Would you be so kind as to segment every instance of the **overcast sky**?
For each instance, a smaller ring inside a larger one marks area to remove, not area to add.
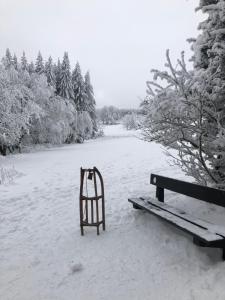
[[[39,49],[45,59],[50,55],[56,60],[63,55],[64,51],[68,51],[72,68],[79,60],[83,72],[90,71],[98,106],[113,105],[120,107],[138,107],[140,101],[139,97],[144,97],[146,88],[145,81],[151,78],[150,69],[155,68],[163,68],[165,61],[165,52],[168,47],[171,52],[172,58],[177,58],[183,49],[188,57],[192,56],[186,38],[198,36],[197,26],[202,17],[194,11],[199,1],[195,0],[84,0],[0,0],[0,56],[4,54],[7,47],[20,58],[24,49],[28,59],[35,60]]]

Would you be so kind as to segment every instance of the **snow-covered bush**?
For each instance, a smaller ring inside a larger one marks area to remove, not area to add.
[[[125,115],[122,121],[123,122],[123,126],[128,130],[137,129],[141,127],[140,120],[139,120],[137,115],[134,113],[129,114]]]
[[[81,143],[85,140],[83,139],[88,139],[92,137],[93,131],[93,124],[90,116],[88,112],[86,111],[82,111],[84,112],[78,112],[77,125],[77,131],[78,135],[77,138],[77,142]]]
[[[98,121],[96,125],[97,125],[97,131],[95,131],[94,137],[100,137],[104,136],[104,132],[103,125]]]

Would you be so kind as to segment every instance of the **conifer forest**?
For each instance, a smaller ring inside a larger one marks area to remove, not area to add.
[[[94,93],[89,72],[83,77],[78,61],[71,72],[71,68],[68,53],[65,51],[62,61],[53,62],[50,56],[45,62],[40,51],[35,62],[29,62],[26,57],[25,51],[19,60],[16,55],[12,55],[9,49],[7,48],[0,67],[0,153],[4,155],[18,151],[26,145],[43,144],[81,143],[85,140],[96,136],[98,131],[96,118]]]

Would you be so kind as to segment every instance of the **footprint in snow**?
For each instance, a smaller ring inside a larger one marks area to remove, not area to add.
[[[71,272],[70,274],[72,275],[73,274],[82,270],[83,270],[83,265],[80,263],[76,263],[78,264],[72,264],[70,268]]]
[[[72,264],[70,267],[70,273],[69,271],[68,275],[65,276],[58,285],[58,287],[63,286],[66,282],[69,276],[71,276],[78,272],[82,271],[83,269],[83,265],[80,263],[75,263],[77,264]]]

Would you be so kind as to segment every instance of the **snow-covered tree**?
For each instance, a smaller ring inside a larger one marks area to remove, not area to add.
[[[75,68],[72,73],[72,84],[74,96],[74,100],[78,111],[86,111],[87,109],[86,99],[84,89],[84,82],[83,77],[81,73],[81,69],[79,64],[77,61]]]
[[[29,65],[28,66],[28,70],[29,74],[31,74],[35,72],[35,66],[33,62],[31,61]]]
[[[33,94],[23,83],[20,76],[17,71],[13,68],[6,70],[0,67],[0,134],[0,152],[2,155],[6,155],[8,151],[12,152],[16,148],[20,147],[21,141],[25,134],[27,134],[29,130],[30,121],[37,110],[36,106],[33,102]]]
[[[196,76],[202,77],[203,76],[205,80],[204,84],[201,88],[206,89],[211,95],[212,100],[217,109],[221,114],[225,113],[224,99],[225,91],[225,1],[221,0],[201,0],[198,9],[201,9],[204,14],[205,12],[208,16],[204,21],[200,23],[199,28],[202,32],[198,37],[193,44],[194,56],[194,60],[195,72]]]
[[[80,111],[79,113],[78,111],[77,125],[77,129],[78,135],[76,140],[78,143],[82,143],[84,140],[85,139],[91,138],[93,134],[93,123],[89,113],[86,111]]]
[[[97,119],[95,107],[96,103],[95,101],[93,87],[91,83],[90,76],[89,72],[88,71],[85,75],[84,88],[85,99],[85,103],[86,109],[89,113],[93,123],[93,127],[94,131],[97,131],[97,124],[96,119]]]
[[[148,87],[148,95],[146,99],[144,107],[147,112],[147,116],[145,124],[145,138],[148,140],[154,140],[169,148],[177,149],[178,153],[175,160],[187,174],[194,177],[196,181],[202,184],[208,184],[225,189],[225,107],[224,103],[225,95],[225,0],[201,0],[198,8],[207,15],[206,19],[200,23],[199,28],[201,32],[197,39],[191,39],[194,52],[193,60],[194,62],[194,67],[193,71],[188,71],[186,67],[183,55],[177,64],[178,68],[173,66],[167,52],[167,61],[166,66],[169,71],[163,71],[153,70],[154,78],[164,80],[167,84],[162,86],[156,81],[147,83]]]
[[[56,94],[59,95],[60,90],[60,86],[61,70],[61,63],[59,58],[56,65],[55,63],[53,66],[53,70],[55,79],[55,84]]]
[[[21,69],[24,70],[28,71],[28,63],[26,57],[24,50],[21,58]]]
[[[104,106],[104,107],[100,109],[99,114],[99,119],[101,120],[103,124],[109,125],[116,124],[119,118],[119,109],[113,106]]]
[[[130,113],[132,114],[127,114],[124,116],[122,121],[124,126],[127,130],[137,129],[141,127],[140,121],[135,113]]]
[[[69,53],[65,52],[64,55],[60,70],[60,74],[59,91],[59,95],[64,98],[69,99],[73,98],[74,95],[73,92],[71,79],[70,64],[68,54]]]
[[[46,141],[53,144],[72,143],[76,142],[78,136],[77,121],[77,112],[74,104],[71,99],[63,99],[59,96],[54,96],[50,98],[51,104],[50,109],[48,113],[44,119],[43,128],[45,133]],[[44,136],[42,130],[42,137]]]
[[[67,142],[74,142],[76,138],[76,116],[77,118],[75,106],[72,101],[67,100],[55,95],[52,89],[50,88],[44,75],[33,74],[31,77],[31,89],[34,96],[34,100],[37,105],[41,108],[41,117],[33,119],[30,130],[30,142],[35,144],[40,143],[44,143],[59,144]]]
[[[44,72],[44,65],[43,58],[40,51],[39,50],[35,65],[35,72],[39,74],[45,73]]]
[[[14,65],[15,70],[18,70],[18,62],[16,54],[14,54],[12,61],[13,67]]]
[[[199,25],[199,29],[202,31],[193,44],[195,73],[199,77],[204,78],[203,85],[199,88],[207,90],[208,94],[212,101],[215,108],[223,117],[225,113],[224,96],[225,98],[225,1],[219,0],[201,0],[198,9],[201,9],[203,13],[206,13],[208,17]]]
[[[45,65],[45,72],[47,79],[47,81],[49,85],[50,86],[54,88],[55,88],[56,82],[55,76],[53,68],[53,62],[51,57],[51,55]]]
[[[224,133],[222,133],[225,127],[225,107],[224,103],[225,95],[225,0],[201,0],[198,9],[201,9],[207,16],[206,21],[201,22],[199,26],[201,33],[197,38],[193,45],[194,55],[195,77],[200,79],[200,82],[196,89],[200,92],[204,91],[205,98],[208,98],[208,110],[213,111],[213,116],[204,120],[208,125],[208,135],[214,135],[214,140],[211,145],[209,145],[214,157],[210,164],[213,171],[214,182],[221,184],[224,184],[225,180],[225,154],[222,149],[224,146],[223,137]]]
[[[183,55],[177,63],[180,68],[175,68],[172,64],[167,51],[167,61],[166,66],[169,71],[163,71],[153,70],[155,81],[159,78],[167,84],[162,86],[157,81],[147,82],[148,90],[148,95],[146,101],[148,101],[148,112],[145,123],[144,132],[145,139],[149,141],[155,141],[162,144],[168,148],[176,149],[178,153],[174,160],[187,174],[194,177],[196,181],[202,184],[212,184],[218,187],[225,187],[224,173],[225,161],[224,155],[225,143],[225,129],[223,124],[224,116],[219,113],[215,105],[212,97],[212,93],[205,89],[205,76],[199,76],[199,72],[187,70]]]
[[[11,53],[9,49],[7,47],[6,52],[5,56],[2,58],[2,62],[5,68],[8,69],[13,65],[13,61]]]
[[[12,152],[21,146],[29,144],[46,143],[56,144],[77,142],[81,142],[85,139],[93,137],[93,122],[88,111],[78,113],[74,102],[69,60],[66,52],[62,64],[58,60],[58,65],[53,63],[50,56],[45,66],[45,71],[43,68],[43,60],[39,51],[35,69],[34,63],[28,63],[24,51],[21,59],[21,63],[17,68],[17,61],[16,56],[12,57],[8,49],[0,67],[0,154],[6,155],[8,152]],[[88,105],[88,92],[85,99],[86,101],[86,109],[91,110]],[[89,98],[93,90],[89,86]],[[56,89],[51,87],[56,83]]]

